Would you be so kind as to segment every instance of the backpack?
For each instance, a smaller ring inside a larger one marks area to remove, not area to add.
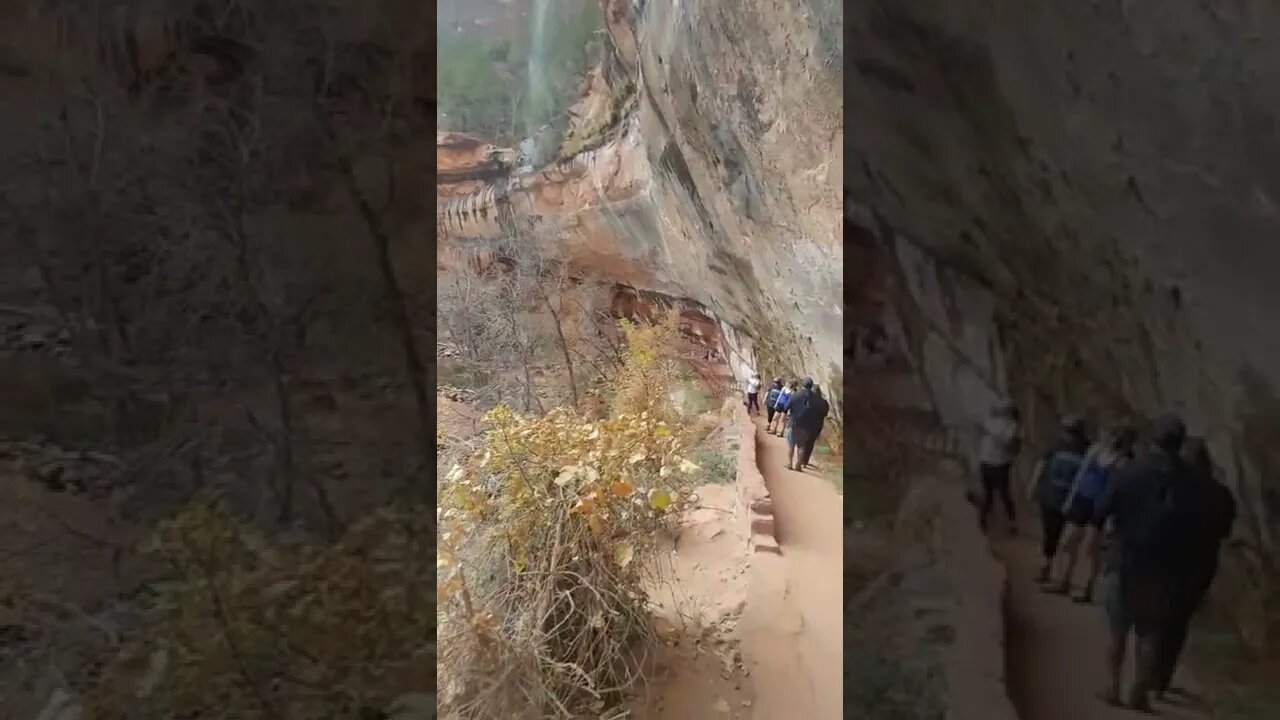
[[[804,416],[807,412],[811,405],[814,397],[811,392],[805,389],[802,389],[792,393],[788,402],[788,409],[791,416],[798,422],[802,421]]]
[[[1095,457],[1089,464],[1085,471],[1077,488],[1077,493],[1080,497],[1091,500],[1096,500],[1102,496],[1115,469],[1115,465],[1102,466]]]
[[[1130,525],[1126,540],[1134,553],[1147,558],[1174,558],[1181,554],[1181,543],[1187,540],[1188,512],[1180,479],[1177,474],[1177,468],[1172,462],[1162,464],[1160,481],[1153,484],[1146,497],[1137,498],[1140,504]]]
[[[781,393],[781,389],[774,387],[769,390],[766,396],[766,406],[771,408],[775,406]]]
[[[1068,448],[1061,448],[1054,451],[1044,464],[1039,480],[1039,495],[1041,503],[1046,506],[1059,507],[1065,503],[1073,482],[1084,460],[1083,454]]]

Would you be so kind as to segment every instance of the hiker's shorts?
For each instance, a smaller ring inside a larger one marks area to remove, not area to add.
[[[793,426],[789,431],[789,446],[794,447],[808,448],[814,438],[812,432],[807,428],[797,428]]]
[[[1077,495],[1073,499],[1066,513],[1066,521],[1070,524],[1082,527],[1096,527],[1099,525],[1095,522],[1094,503],[1092,499],[1083,497]]]
[[[1153,637],[1158,631],[1165,616],[1164,609],[1167,601],[1160,582],[1156,579],[1139,574],[1110,570],[1102,577],[1104,604],[1112,639],[1123,639],[1131,628],[1139,638]]]

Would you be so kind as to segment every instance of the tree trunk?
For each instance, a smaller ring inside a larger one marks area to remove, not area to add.
[[[531,363],[526,355],[522,360],[525,380],[526,396],[525,404],[526,412],[530,410],[533,403],[536,403],[540,414],[545,414],[545,408],[535,389],[532,379],[531,370]]]
[[[292,521],[293,505],[294,477],[295,473],[294,460],[292,404],[283,365],[277,352],[272,352],[270,360],[273,384],[276,393],[280,427],[277,445],[280,488],[279,492],[280,504],[278,519],[282,524]]]
[[[580,403],[574,370],[574,366],[567,341],[564,334],[560,316],[552,306],[550,299],[545,289],[539,286],[542,291],[545,303],[552,317],[560,346],[566,364],[574,408],[578,407]]]
[[[414,397],[420,424],[420,439],[425,467],[431,465],[435,452],[434,424],[427,387],[427,374],[416,343],[406,297],[396,273],[391,253],[391,238],[378,215],[359,188],[354,169],[349,160],[344,157],[339,160],[344,182],[351,200],[356,204],[362,219],[375,245],[378,264],[384,287],[394,318],[400,338],[406,368]]]
[[[606,381],[610,378],[608,374],[597,362],[587,354],[579,350],[572,351],[595,369],[600,379]]]

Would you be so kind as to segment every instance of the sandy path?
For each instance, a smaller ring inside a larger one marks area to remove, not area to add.
[[[747,603],[740,627],[743,656],[749,669],[756,698],[753,717],[763,720],[790,717],[824,720],[842,717],[842,643],[843,639],[842,592],[842,498],[827,481],[813,473],[787,471],[785,441],[762,432],[763,420],[756,418],[757,460],[771,495],[779,547],[775,549],[760,548],[753,558]]]
[[[670,555],[672,579],[654,590],[652,597],[657,606],[659,625],[667,635],[688,640],[660,648],[650,671],[653,683],[646,694],[636,700],[631,709],[635,717],[650,720],[698,720],[705,718],[732,720],[749,717],[752,702],[751,685],[739,667],[735,628],[747,597],[748,559],[741,549],[748,543],[744,528],[735,519],[736,487],[729,485],[699,487],[700,508],[692,512]]]
[[[785,441],[767,435],[756,425],[757,461],[772,495],[779,546],[758,548],[749,558],[742,550],[749,544],[742,518],[735,513],[737,487],[729,485],[700,487],[701,507],[692,513],[672,553],[674,581],[657,590],[654,597],[672,634],[698,639],[664,649],[656,663],[653,687],[631,707],[636,717],[652,720],[772,720],[795,717],[811,720],[833,720],[842,717],[842,499],[829,482],[813,474],[785,470]]]
[[[1037,539],[1021,537],[996,541],[995,550],[1009,568],[1010,595],[1006,618],[1008,682],[1011,696],[1023,720],[1129,720],[1143,716],[1130,710],[1113,708],[1096,699],[1095,692],[1104,686],[1106,678],[1105,662],[1106,622],[1102,607],[1077,605],[1066,598],[1043,593],[1034,581],[1039,565]],[[1204,720],[1204,714],[1186,702],[1181,705],[1163,703],[1155,705],[1159,717],[1180,720]],[[1132,650],[1131,646],[1121,686],[1127,688],[1132,678]],[[1175,684],[1188,685],[1180,675]]]

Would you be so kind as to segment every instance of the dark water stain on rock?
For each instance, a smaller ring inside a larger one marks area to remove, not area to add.
[[[701,220],[708,226],[712,225],[710,214],[693,178],[691,171],[678,145],[674,142],[668,142],[661,154],[659,163],[661,168],[666,171],[676,179],[689,197],[697,211]]]
[[[1131,196],[1147,214],[1154,217],[1156,214],[1154,210],[1147,201],[1145,196],[1140,187],[1138,181],[1134,175],[1127,176],[1126,185],[1128,191]]]

